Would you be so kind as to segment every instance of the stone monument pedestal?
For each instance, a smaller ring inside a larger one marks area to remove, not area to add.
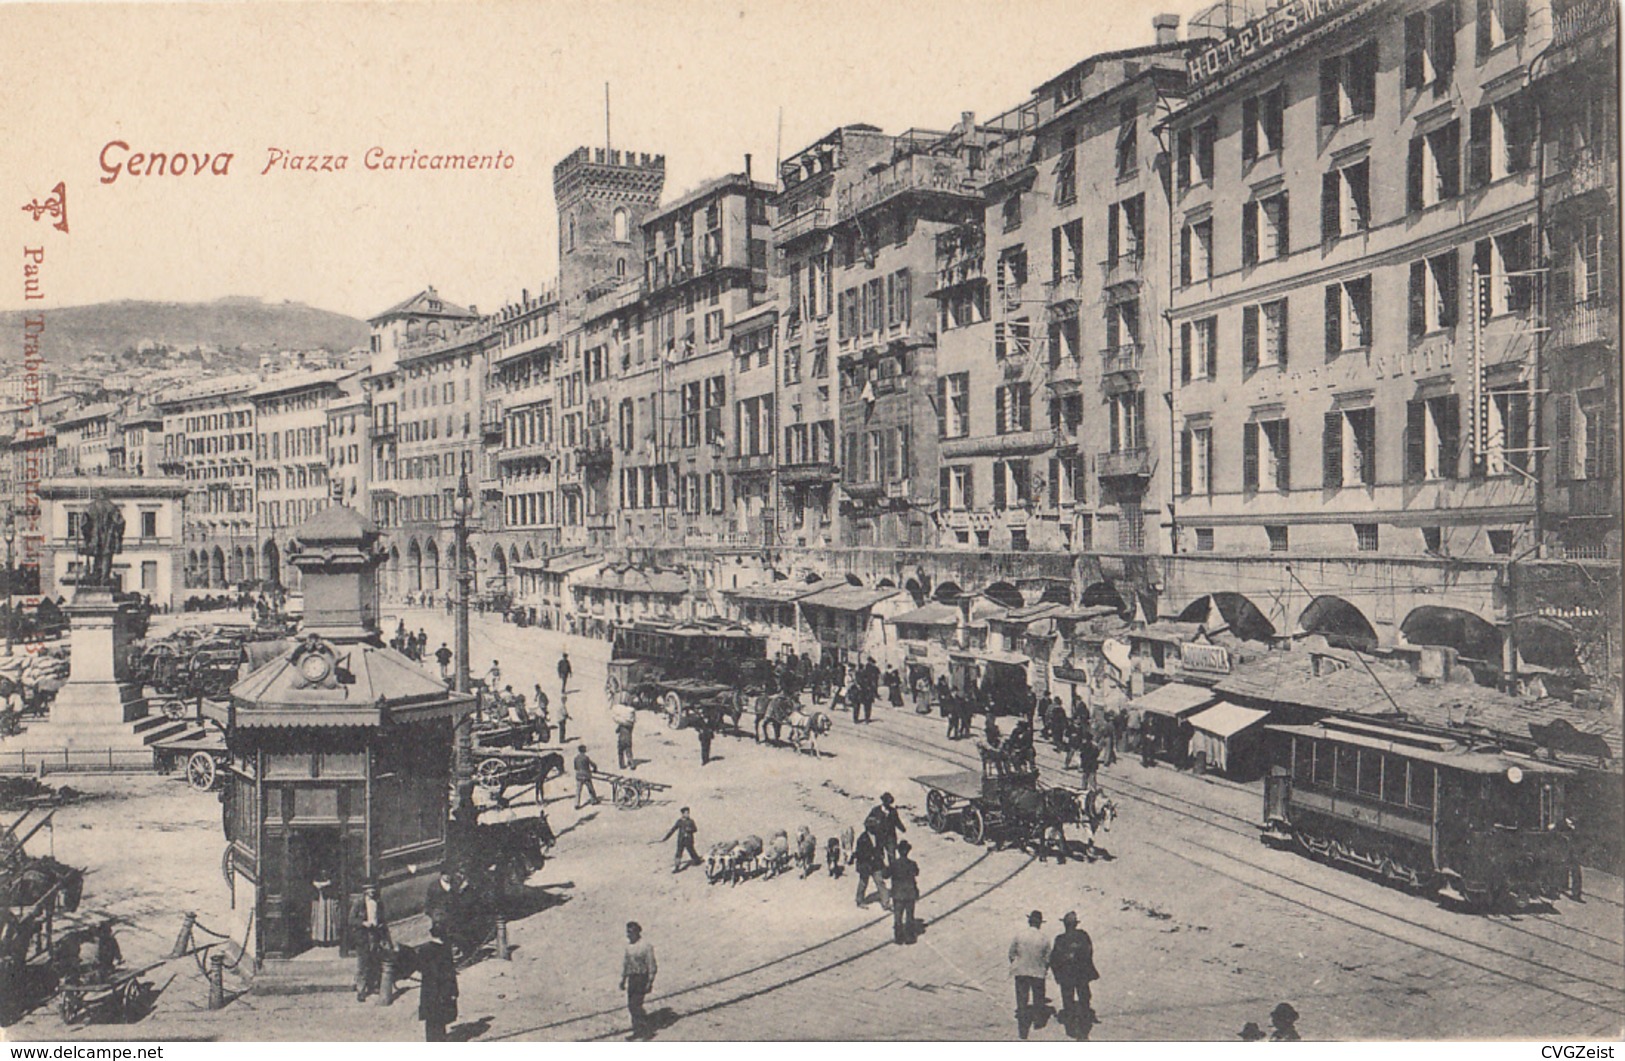
[[[77,587],[64,610],[69,621],[70,677],[53,700],[47,723],[32,725],[15,741],[30,748],[105,749],[142,749],[147,744],[131,724],[147,716],[147,705],[138,685],[127,680],[128,618],[107,588]]]

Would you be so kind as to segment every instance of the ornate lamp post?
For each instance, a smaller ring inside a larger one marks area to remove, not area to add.
[[[455,690],[466,695],[470,690],[470,642],[469,616],[471,585],[474,578],[468,560],[469,521],[473,508],[473,499],[467,473],[460,475],[457,493],[453,503],[455,522],[457,596],[455,603]],[[456,739],[455,770],[459,818],[472,808],[472,715],[464,714],[459,720]]]
[[[6,627],[6,653],[8,657],[12,655],[16,625],[14,602],[14,545],[16,537],[16,525],[14,508],[8,507],[2,531],[6,549],[6,565],[5,569],[7,618]]]

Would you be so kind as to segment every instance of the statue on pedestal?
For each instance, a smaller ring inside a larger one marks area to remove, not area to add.
[[[105,489],[98,489],[92,502],[81,516],[77,552],[86,558],[77,582],[78,587],[91,588],[111,588],[113,557],[122,550],[125,523],[120,508],[109,501]]]

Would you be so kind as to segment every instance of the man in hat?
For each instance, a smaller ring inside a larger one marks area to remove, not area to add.
[[[567,691],[570,678],[574,671],[567,652],[563,652],[557,666],[557,671],[560,682],[561,693]]]
[[[444,929],[436,923],[430,927],[430,941],[417,948],[417,962],[421,984],[420,993],[419,1018],[424,1024],[426,1042],[447,1042],[447,1027],[456,1019],[458,992],[456,965],[451,949],[446,943]]]
[[[1272,1026],[1271,1041],[1300,1041],[1300,1036],[1295,1027],[1299,1015],[1291,1003],[1283,1002],[1276,1006],[1270,1015]]]
[[[1092,1008],[1092,982],[1099,977],[1094,963],[1092,941],[1088,933],[1078,928],[1078,914],[1070,910],[1062,919],[1064,931],[1054,939],[1049,962],[1061,995],[1061,1016],[1068,1035],[1075,1039],[1086,1038],[1088,1027],[1096,1020]]]
[[[695,849],[694,842],[698,827],[690,815],[690,808],[685,806],[680,809],[680,815],[659,842],[663,842],[675,835],[677,839],[674,857],[673,874],[679,872],[689,864],[697,865],[702,862]],[[689,863],[683,861],[686,852]]]
[[[596,770],[596,765],[588,755],[586,744],[581,744],[573,761],[573,771],[577,785],[576,808],[579,809],[583,806],[582,799],[583,792],[589,796],[591,805],[601,803],[593,785],[593,775]],[[561,733],[564,725],[562,717],[560,723]]]
[[[376,881],[368,880],[361,894],[353,900],[350,912],[352,943],[356,953],[356,996],[358,1002],[363,1002],[371,994],[380,990],[382,955],[391,945],[387,919],[379,897],[379,889]]]
[[[862,908],[866,901],[867,884],[873,880],[883,909],[891,909],[892,903],[882,876],[885,863],[884,847],[876,836],[874,822],[866,822],[864,830],[856,840],[850,860],[853,864],[858,876],[855,905]]]
[[[1015,981],[1016,1015],[1019,1039],[1028,1039],[1029,1029],[1046,1003],[1045,987],[1052,951],[1052,941],[1042,930],[1043,917],[1040,911],[1034,910],[1028,916],[1027,927],[1017,932],[1009,945],[1008,958],[1011,973]]]
[[[880,804],[872,808],[866,820],[875,824],[874,831],[877,839],[884,848],[888,864],[895,859],[898,845],[898,832],[906,832],[906,827],[902,822],[891,792],[882,793]]]
[[[891,881],[892,889],[891,898],[894,917],[894,942],[901,944],[912,944],[915,940],[914,910],[919,894],[917,880],[920,867],[907,856],[912,846],[905,840],[896,846],[896,855],[883,872]]]
[[[1268,1037],[1255,1021],[1247,1021],[1237,1036],[1244,1042],[1258,1042]]]
[[[448,679],[450,668],[453,658],[453,653],[444,640],[434,654],[439,667],[442,682]]]

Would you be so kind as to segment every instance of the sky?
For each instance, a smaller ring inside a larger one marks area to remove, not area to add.
[[[40,302],[25,302],[21,268],[0,286],[0,309],[76,305],[119,299],[197,301],[237,295],[300,302],[365,318],[433,283],[444,297],[490,310],[551,279],[557,258],[551,167],[576,146],[605,144],[605,81],[610,84],[610,142],[617,148],[665,155],[667,199],[722,173],[740,171],[749,152],[757,179],[772,180],[776,155],[790,154],[842,124],[869,122],[891,133],[912,127],[947,129],[967,110],[984,119],[1016,106],[1041,82],[1095,52],[1153,43],[1152,15],[1165,10],[1188,18],[1204,4],[1045,0],[891,0],[885,4],[774,0],[722,3],[673,0],[322,4],[318,3],[0,5],[0,38],[8,41],[8,79],[0,104],[0,227],[8,256],[41,245]],[[478,172],[369,171],[364,156],[375,146],[389,153],[507,153],[512,168]],[[109,173],[103,168],[151,152],[232,158],[225,175]],[[14,206],[44,199],[60,180],[67,187],[68,234]],[[347,156],[344,171],[264,170],[274,148],[292,156]]]

